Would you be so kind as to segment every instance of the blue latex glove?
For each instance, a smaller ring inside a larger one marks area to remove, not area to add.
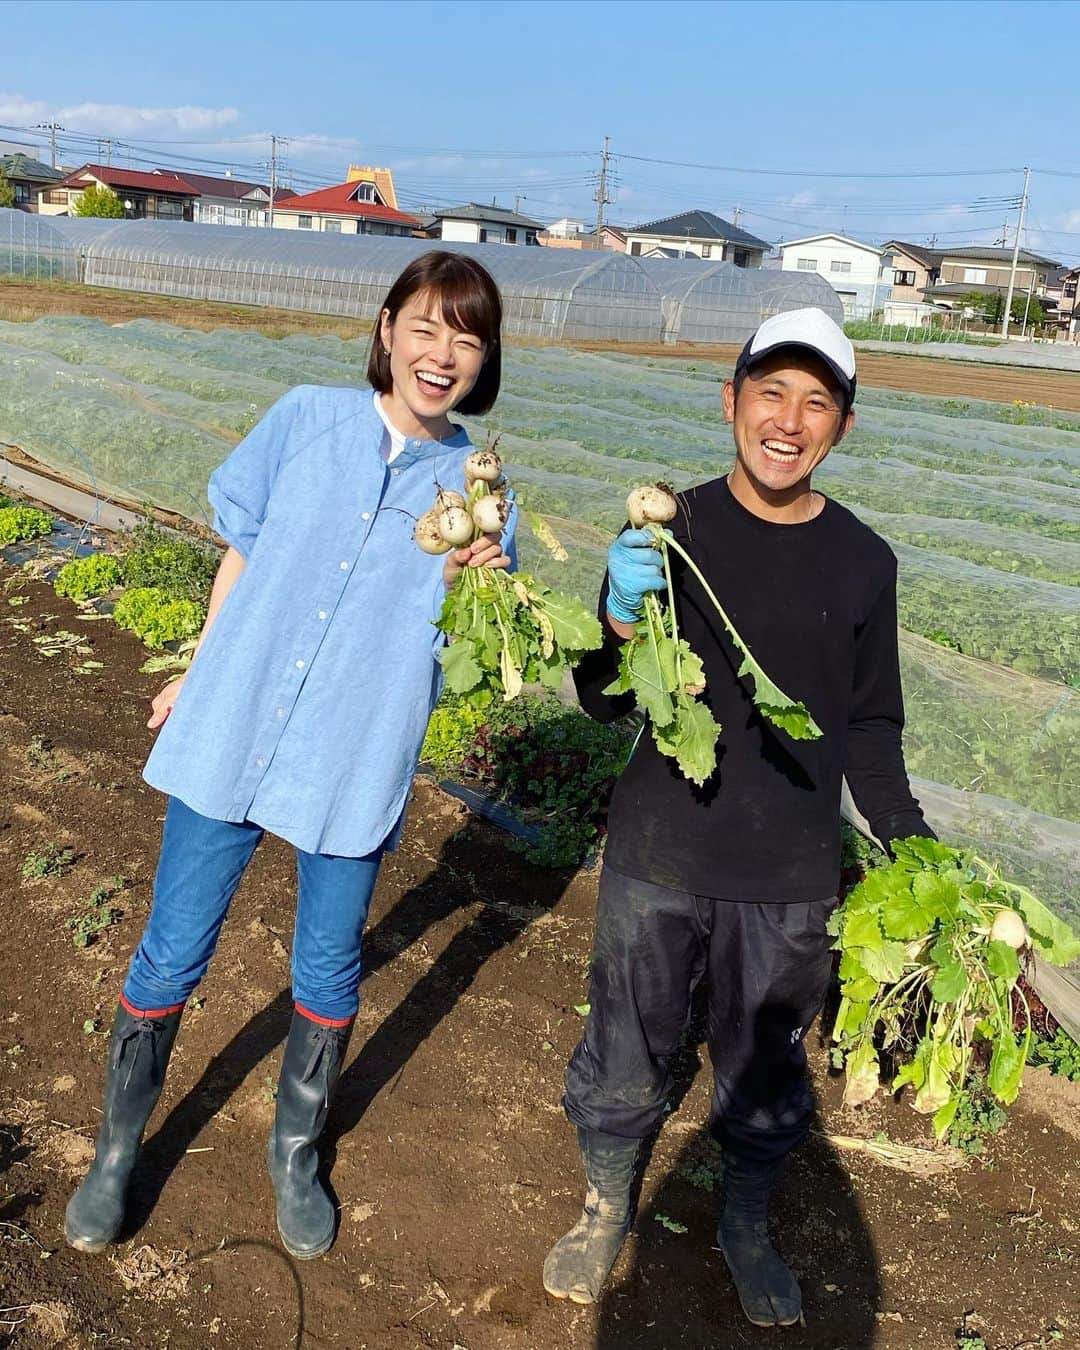
[[[646,592],[666,590],[666,583],[661,552],[652,546],[653,536],[649,531],[631,529],[620,534],[610,547],[608,554],[608,574],[609,588],[606,605],[609,616],[622,623],[634,624],[640,619]]]

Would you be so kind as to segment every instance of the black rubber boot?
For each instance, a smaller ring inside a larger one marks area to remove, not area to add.
[[[631,1224],[631,1191],[641,1141],[578,1128],[578,1140],[584,1164],[588,1187],[583,1214],[573,1228],[557,1241],[548,1254],[543,1267],[543,1283],[547,1292],[558,1298],[568,1298],[578,1304],[588,1304],[596,1301],[623,1244]]]
[[[297,1259],[313,1259],[330,1249],[335,1235],[336,1208],[317,1177],[318,1159],[316,1144],[324,1128],[342,1066],[343,1057],[352,1026],[326,1027],[294,1010],[278,1087],[275,1120],[269,1142],[269,1168],[276,1196],[278,1230],[285,1248]]]
[[[124,1219],[126,1190],[149,1117],[159,1098],[183,1009],[156,1017],[132,1015],[122,1004],[117,1011],[109,1047],[103,1117],[98,1135],[95,1158],[86,1177],[68,1203],[65,1214],[64,1235],[70,1245],[87,1253],[99,1253],[116,1239]]]
[[[801,1290],[793,1274],[782,1260],[768,1237],[766,1220],[770,1193],[783,1163],[756,1163],[727,1154],[725,1158],[724,1197],[717,1232],[717,1244],[727,1262],[744,1314],[756,1326],[788,1326],[800,1321],[802,1312]]]

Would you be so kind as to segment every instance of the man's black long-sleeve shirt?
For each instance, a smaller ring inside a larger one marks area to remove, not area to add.
[[[769,902],[806,902],[836,894],[839,878],[839,802],[845,773],[856,803],[881,841],[930,832],[909,787],[902,752],[903,707],[898,658],[895,557],[885,542],[846,509],[828,498],[818,516],[804,524],[778,524],[758,518],[736,501],[723,477],[680,494],[680,512],[669,528],[694,559],[760,665],[791,698],[803,700],[824,734],[817,741],[795,741],[760,717],[737,670],[742,660],[698,581],[673,551],[671,555],[679,630],[704,663],[707,686],[703,698],[721,726],[717,769],[703,787],[693,786],[658,749],[647,726],[612,795],[605,857],[612,867],[635,878],[717,899]],[[588,654],[574,674],[581,704],[596,720],[609,721],[633,708],[633,695],[609,696],[601,692],[615,677],[621,640],[605,623],[607,578],[599,602],[606,637],[601,650]]]

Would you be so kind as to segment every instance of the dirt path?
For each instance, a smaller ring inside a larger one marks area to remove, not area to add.
[[[369,334],[371,323],[293,311],[247,307],[214,302],[193,301],[56,282],[34,283],[0,277],[0,320],[26,321],[48,314],[81,314],[114,324],[141,317],[204,330],[231,327],[252,328],[274,338],[297,332],[353,337]],[[860,384],[959,398],[975,398],[1007,403],[1019,400],[1080,412],[1080,378],[1074,373],[951,361],[915,356],[860,352],[858,358]],[[619,351],[643,356],[715,361],[733,366],[739,350],[737,345],[581,343],[570,344],[584,350]]]
[[[595,1310],[562,1305],[545,1296],[538,1276],[547,1245],[575,1219],[582,1191],[574,1145],[558,1104],[564,1063],[580,1032],[596,876],[538,871],[431,785],[420,783],[402,849],[385,864],[367,937],[363,1006],[332,1120],[327,1156],[342,1218],[338,1241],[326,1259],[295,1266],[278,1246],[264,1158],[276,1071],[289,1015],[288,964],[294,867],[288,848],[267,840],[240,891],[209,975],[185,1017],[163,1099],[152,1121],[123,1242],[110,1256],[84,1257],[60,1242],[63,1204],[90,1157],[115,993],[147,912],[163,803],[138,777],[148,744],[145,703],[162,678],[139,674],[143,651],[107,621],[88,623],[66,602],[0,563],[0,860],[4,882],[0,946],[0,1346],[275,1350],[298,1346],[374,1350],[658,1350],[777,1346],[776,1336],[745,1324],[711,1242],[715,1158],[702,1131],[709,1091],[694,1034],[680,1060],[678,1097],[648,1166],[639,1216],[610,1293]],[[1029,1094],[981,1164],[926,1182],[815,1140],[797,1156],[776,1210],[779,1240],[804,1281],[807,1325],[782,1337],[789,1350],[950,1348],[967,1313],[993,1349],[1080,1343],[1076,1141],[1054,1122],[1078,1100],[1068,1096]],[[925,1122],[900,1105],[845,1116],[816,1029],[810,1045],[823,1130],[925,1142]],[[78,949],[68,924],[91,911],[90,893],[120,875],[124,884],[107,903],[116,922]],[[37,638],[63,630],[83,635],[103,669],[80,676],[76,651],[47,656]],[[23,880],[26,857],[51,846],[75,851],[63,874]]]

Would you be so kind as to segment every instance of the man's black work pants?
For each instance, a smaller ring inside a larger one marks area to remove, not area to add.
[[[671,1061],[689,1021],[692,991],[704,975],[708,982],[708,1043],[714,1076],[711,1124],[715,1137],[735,1155],[764,1162],[778,1160],[806,1138],[812,1113],[803,1036],[824,1002],[831,966],[831,942],[824,925],[837,899],[787,904],[713,900],[633,879],[604,866],[601,878],[585,1034],[571,1057],[566,1076],[565,1110],[574,1124],[629,1138],[645,1138],[660,1124],[672,1086]]]

